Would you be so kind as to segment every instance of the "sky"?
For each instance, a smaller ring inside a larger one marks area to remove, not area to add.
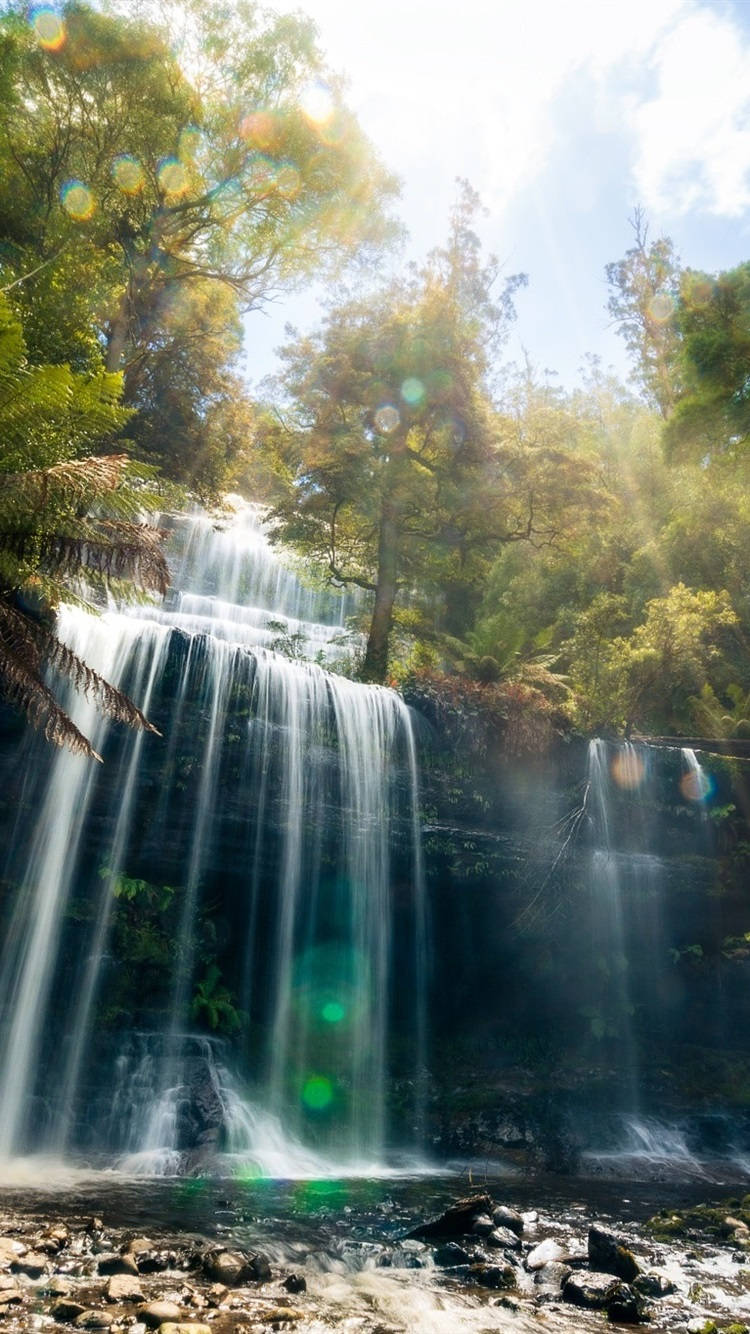
[[[632,241],[629,220],[637,204],[647,212],[651,236],[670,235],[685,266],[715,271],[750,258],[750,0],[451,0],[296,0],[271,0],[275,9],[296,7],[314,19],[329,67],[347,80],[346,99],[387,167],[402,180],[398,212],[410,233],[404,257],[419,259],[444,239],[457,176],[466,177],[478,191],[487,212],[479,229],[487,250],[499,256],[505,273],[527,273],[530,285],[517,296],[517,319],[506,351],[510,361],[528,356],[537,367],[557,373],[561,385],[572,388],[587,354],[594,353],[624,377],[628,370],[627,355],[608,318],[605,264],[622,256]],[[247,320],[247,375],[254,382],[278,368],[273,349],[282,341],[287,320],[305,331],[320,322],[320,294],[310,292],[277,302],[267,313],[254,313]]]

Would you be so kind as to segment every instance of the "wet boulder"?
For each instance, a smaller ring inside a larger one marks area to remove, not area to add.
[[[436,1219],[420,1225],[407,1233],[407,1238],[424,1239],[447,1239],[472,1235],[476,1221],[484,1217],[489,1225],[487,1230],[491,1231],[494,1225],[492,1217],[495,1205],[488,1194],[477,1194],[458,1201]]]
[[[291,1294],[297,1294],[306,1291],[307,1287],[306,1281],[304,1277],[293,1273],[289,1275],[283,1280],[281,1285],[285,1290]]]
[[[520,1237],[523,1233],[524,1229],[524,1220],[521,1214],[508,1206],[502,1205],[495,1208],[493,1212],[493,1221],[496,1227],[501,1227],[510,1230]]]
[[[212,1281],[230,1287],[249,1282],[264,1282],[271,1278],[271,1269],[267,1258],[259,1253],[246,1253],[237,1251],[213,1250],[205,1255],[203,1262],[205,1272]]]
[[[552,1261],[545,1264],[535,1271],[534,1276],[535,1289],[543,1295],[554,1296],[559,1296],[572,1271],[568,1266],[558,1261]]]
[[[143,1303],[145,1299],[138,1279],[130,1275],[118,1274],[110,1277],[106,1289],[106,1299],[111,1302],[139,1302]]]
[[[656,1270],[652,1270],[639,1274],[632,1284],[633,1288],[644,1297],[658,1299],[674,1293],[676,1289],[673,1281],[666,1275]]]
[[[73,1323],[86,1309],[82,1304],[68,1297],[63,1297],[52,1306],[52,1316],[58,1321],[64,1323]]]
[[[588,1231],[588,1255],[590,1267],[595,1271],[614,1275],[627,1282],[634,1280],[640,1272],[640,1268],[633,1254],[618,1237],[594,1225]]]
[[[500,1266],[486,1263],[477,1263],[470,1266],[468,1273],[470,1280],[483,1287],[496,1290],[511,1289],[517,1287],[517,1276],[513,1266],[509,1265]]]
[[[115,1275],[128,1275],[136,1278],[139,1272],[135,1259],[130,1255],[113,1254],[109,1253],[99,1257],[97,1266],[99,1274],[104,1276]]]
[[[486,1245],[494,1249],[504,1249],[517,1250],[521,1248],[521,1239],[515,1232],[508,1228],[499,1226],[494,1228],[491,1232],[485,1236],[484,1240]]]
[[[525,1265],[528,1270],[533,1272],[552,1262],[563,1262],[566,1257],[566,1249],[552,1238],[547,1238],[534,1247],[527,1255]]]
[[[89,1308],[83,1310],[75,1319],[74,1323],[77,1328],[91,1330],[100,1330],[109,1329],[114,1322],[114,1314],[95,1308]]]
[[[158,1328],[163,1324],[169,1322],[179,1322],[183,1314],[182,1308],[174,1302],[165,1300],[151,1302],[138,1308],[137,1313],[138,1320],[150,1328]]]
[[[433,1257],[435,1265],[442,1268],[448,1268],[470,1264],[473,1258],[468,1251],[456,1242],[448,1242],[433,1251]]]
[[[47,1270],[48,1258],[45,1254],[29,1251],[13,1260],[10,1267],[13,1273],[24,1274],[33,1279],[40,1278]]]
[[[564,1284],[562,1291],[563,1300],[573,1305],[587,1309],[604,1310],[612,1321],[624,1323],[639,1323],[643,1320],[645,1308],[642,1297],[629,1286],[611,1274],[578,1272],[571,1274]]]

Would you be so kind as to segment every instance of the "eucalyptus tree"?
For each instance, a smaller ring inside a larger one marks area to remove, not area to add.
[[[390,636],[398,600],[441,602],[450,630],[461,630],[456,605],[464,604],[463,628],[493,551],[507,543],[555,541],[564,507],[580,503],[584,463],[572,465],[576,484],[574,497],[565,474],[569,456],[543,431],[528,436],[511,414],[499,412],[490,393],[490,374],[513,313],[513,295],[522,279],[509,278],[493,296],[499,277],[496,261],[483,259],[473,224],[479,201],[465,185],[453,214],[447,246],[434,252],[425,265],[377,293],[332,309],[321,330],[282,349],[283,371],[276,383],[276,402],[259,435],[264,453],[273,455],[283,487],[274,507],[280,537],[322,562],[333,583],[359,586],[372,594],[372,612],[362,674],[366,679],[383,680],[387,673]]]

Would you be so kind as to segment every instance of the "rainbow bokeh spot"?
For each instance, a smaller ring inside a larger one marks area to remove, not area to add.
[[[384,404],[374,413],[374,422],[377,430],[382,433],[389,434],[397,428],[400,422],[400,415],[397,409],[391,404]]]
[[[133,196],[141,191],[145,182],[145,174],[142,166],[137,158],[129,154],[121,154],[114,159],[111,169],[112,178],[122,192]]]
[[[622,790],[633,790],[640,785],[644,777],[645,767],[642,757],[635,751],[631,749],[626,749],[614,757],[611,766],[611,775],[614,781]]]
[[[66,35],[64,22],[60,14],[50,5],[36,5],[31,7],[29,14],[29,22],[40,45],[47,50],[59,50],[64,43]]]
[[[401,395],[405,402],[413,406],[417,405],[423,398],[425,394],[425,387],[422,381],[418,378],[412,376],[405,379],[401,386]]]
[[[81,180],[71,179],[63,184],[60,191],[61,204],[70,217],[76,221],[85,221],[91,217],[95,209],[95,200],[92,192]]]
[[[184,194],[188,187],[188,175],[184,165],[176,158],[172,157],[163,160],[159,166],[157,174],[160,186],[166,194],[174,196]]]
[[[330,1080],[324,1076],[318,1075],[312,1075],[306,1080],[302,1090],[302,1101],[306,1108],[313,1111],[321,1111],[326,1109],[330,1104],[333,1098],[333,1088]]]
[[[671,294],[665,291],[661,291],[655,293],[648,303],[648,315],[653,322],[659,324],[663,324],[667,322],[675,311],[676,304],[674,299]]]
[[[680,781],[680,790],[683,797],[687,800],[693,802],[701,802],[711,795],[713,788],[712,781],[709,775],[702,770],[695,770],[691,769],[684,773]]]

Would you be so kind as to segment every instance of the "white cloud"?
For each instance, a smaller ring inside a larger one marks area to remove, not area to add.
[[[682,214],[699,208],[726,217],[738,217],[750,204],[750,41],[730,19],[704,8],[681,20],[656,48],[653,65],[658,82],[655,96],[633,109],[632,126],[637,137],[634,176],[640,200],[654,213]]]

